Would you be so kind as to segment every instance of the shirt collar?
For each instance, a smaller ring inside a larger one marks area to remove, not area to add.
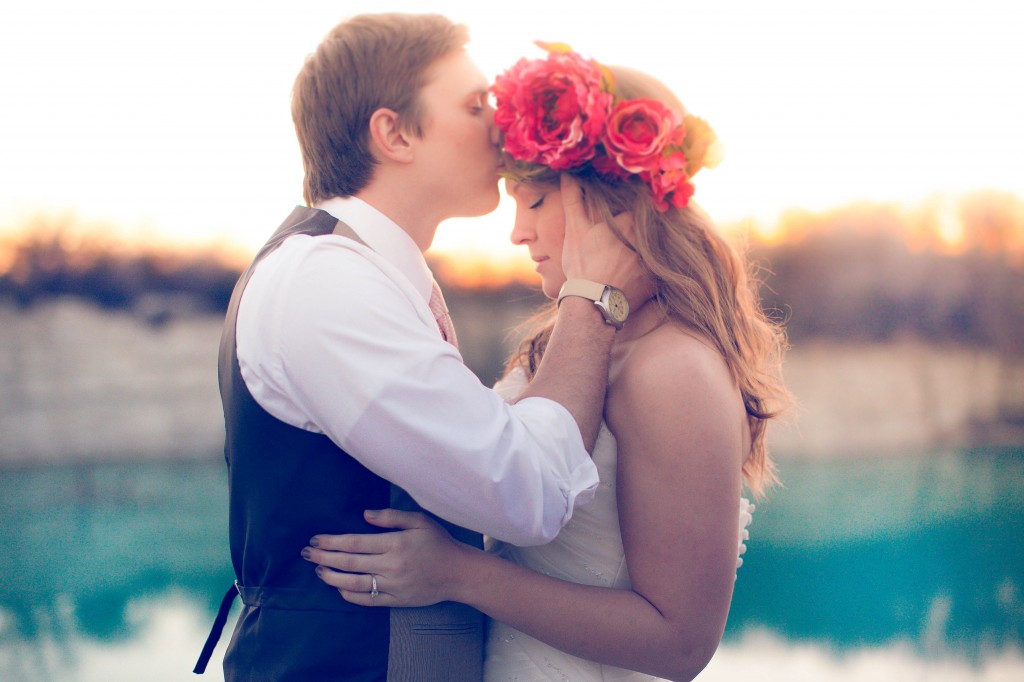
[[[419,248],[410,236],[397,224],[374,207],[357,197],[333,197],[319,203],[314,207],[326,212],[350,226],[373,251],[401,271],[409,280],[426,301],[430,300],[434,278]]]

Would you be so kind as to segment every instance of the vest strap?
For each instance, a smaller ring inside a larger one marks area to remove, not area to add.
[[[203,674],[221,635],[235,597],[239,594],[236,583],[232,585],[222,599],[219,609],[205,644],[193,671],[196,674]]]
[[[346,237],[369,248],[365,241],[359,237],[357,233],[347,224],[340,220],[338,220],[336,225],[332,232],[334,235]]]

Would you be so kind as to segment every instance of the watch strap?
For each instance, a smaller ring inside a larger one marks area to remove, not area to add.
[[[567,296],[579,296],[595,302],[600,301],[607,287],[603,284],[583,279],[568,279],[562,286],[557,299],[558,305]]]

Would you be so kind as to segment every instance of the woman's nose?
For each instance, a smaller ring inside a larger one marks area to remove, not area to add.
[[[534,240],[535,236],[532,230],[528,229],[520,219],[516,218],[512,231],[510,235],[510,241],[515,245],[521,245],[526,244]]]

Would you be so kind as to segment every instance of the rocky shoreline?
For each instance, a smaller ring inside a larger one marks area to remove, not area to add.
[[[0,306],[0,466],[152,458],[219,458],[224,434],[215,377],[221,320],[211,315],[175,315],[158,318],[126,311],[103,311],[87,303],[66,299],[34,306],[26,311]],[[1002,358],[990,351],[961,347],[938,347],[910,339],[883,344],[849,345],[818,341],[796,345],[787,359],[785,375],[800,404],[792,422],[775,429],[770,441],[778,457],[820,458],[918,452],[948,447],[1024,444],[1024,358]],[[507,344],[506,331],[526,316],[532,303],[502,307],[501,319],[494,320],[496,306],[481,300],[479,310],[453,309],[467,361],[487,382]]]

